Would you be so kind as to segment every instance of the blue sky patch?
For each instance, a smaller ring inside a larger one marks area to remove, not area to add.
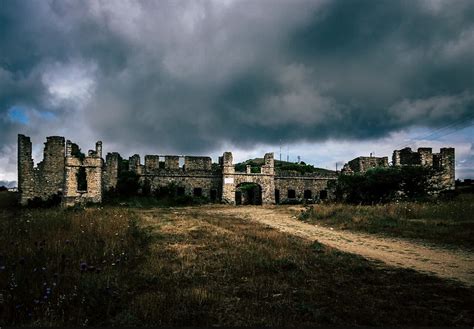
[[[29,119],[24,108],[17,106],[12,106],[8,111],[8,118],[14,122],[26,125],[29,123]]]

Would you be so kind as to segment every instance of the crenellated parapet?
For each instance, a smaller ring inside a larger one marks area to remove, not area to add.
[[[162,189],[177,196],[191,196],[208,198],[212,202],[222,202],[232,204],[251,202],[270,204],[300,201],[313,202],[319,200],[334,198],[334,182],[338,177],[338,173],[329,171],[317,172],[303,172],[275,169],[274,153],[266,153],[259,169],[247,165],[245,170],[236,171],[231,152],[224,152],[216,165],[209,156],[145,155],[143,165],[138,154],[134,154],[125,162],[118,152],[107,153],[105,163],[102,157],[102,141],[96,142],[94,149],[88,150],[87,154],[82,153],[78,145],[59,136],[48,136],[45,144],[43,160],[35,167],[32,157],[32,144],[29,137],[18,134],[18,185],[21,205],[27,205],[30,200],[39,199],[46,200],[60,196],[63,205],[68,206],[78,204],[102,202],[104,192],[116,190],[121,174],[127,171],[134,173],[141,188],[139,193],[153,193],[159,195]],[[433,173],[429,181],[435,191],[454,189],[455,165],[455,148],[441,148],[440,153],[433,153],[431,148],[419,148],[415,153],[409,148],[393,151],[393,166],[422,166],[432,168]],[[372,168],[389,168],[388,157],[376,157],[370,156],[353,159],[343,166],[341,174],[349,175],[363,173]]]

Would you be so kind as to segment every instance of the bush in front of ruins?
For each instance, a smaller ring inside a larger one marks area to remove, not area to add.
[[[128,197],[132,196],[137,195],[140,187],[138,174],[132,171],[121,171],[118,177],[116,190],[115,190],[117,195],[120,196]]]
[[[377,203],[383,203],[398,199],[418,199],[426,197],[431,190],[429,181],[433,171],[429,168],[418,166],[408,166],[404,167],[376,168],[371,169],[364,173],[357,173],[353,175],[340,175],[336,184],[336,196],[338,200],[350,203],[370,204]]]

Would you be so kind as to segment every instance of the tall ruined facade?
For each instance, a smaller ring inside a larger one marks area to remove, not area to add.
[[[311,200],[333,199],[334,195],[334,184],[339,174],[332,172],[303,174],[293,171],[286,171],[275,168],[273,152],[265,154],[262,165],[257,173],[248,166],[244,172],[236,171],[231,152],[225,152],[216,165],[209,156],[146,155],[142,165],[139,154],[132,155],[126,162],[117,152],[108,153],[104,161],[102,157],[102,142],[97,142],[94,150],[89,150],[87,154],[81,153],[77,144],[58,136],[47,137],[44,149],[44,159],[35,168],[32,158],[32,144],[30,138],[20,134],[18,138],[18,186],[21,204],[26,206],[31,199],[47,200],[56,196],[60,197],[64,206],[87,203],[101,203],[104,192],[116,189],[122,171],[130,171],[138,176],[140,186],[153,192],[172,187],[176,196],[189,195],[208,198],[211,202],[221,202],[231,204],[255,203],[260,204],[273,204]],[[454,148],[442,148],[438,154],[427,148],[421,148],[414,152],[407,148],[393,152],[393,166],[420,165],[431,166],[435,171],[430,183],[442,190],[454,188]],[[373,167],[388,167],[388,158],[358,157],[344,166],[343,173],[364,172]]]
[[[70,141],[65,142],[64,137],[55,136],[47,137],[44,149],[43,161],[34,167],[32,156],[32,144],[29,137],[19,134],[18,139],[18,188],[20,195],[20,204],[27,205],[30,200],[38,199],[44,201],[56,197],[61,198],[63,206],[89,202],[98,203],[102,201],[102,175],[103,161],[101,157],[101,142],[97,142],[95,150],[90,150],[87,156],[80,154],[78,146]],[[79,184],[81,173],[83,173],[83,183]]]
[[[420,148],[415,152],[411,150],[412,149],[408,147],[403,149],[394,151],[392,159],[393,166],[424,166],[430,168],[432,168],[433,172],[430,182],[434,191],[453,190],[455,189],[455,148],[441,148],[439,153],[433,153],[431,148]]]

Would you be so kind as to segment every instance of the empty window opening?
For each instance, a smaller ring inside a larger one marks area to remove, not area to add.
[[[210,192],[210,198],[212,202],[216,201],[217,199],[217,190],[215,189],[211,189]]]
[[[184,196],[185,194],[185,188],[181,186],[178,186],[177,189],[177,196]]]
[[[312,191],[310,190],[305,190],[304,193],[304,199],[312,199]]]
[[[160,156],[158,157],[159,165],[159,169],[165,169],[165,158],[164,156]]]
[[[202,188],[194,188],[193,195],[196,197],[201,197],[202,195]]]
[[[327,190],[321,190],[320,193],[320,199],[322,200],[326,200],[328,196],[328,194]]]
[[[291,189],[288,189],[288,198],[293,199],[291,198],[296,198],[296,194],[295,190]]]
[[[84,167],[80,167],[77,173],[76,172],[77,186],[77,191],[81,191],[82,192],[87,191],[87,177],[86,170]]]
[[[280,203],[280,191],[277,189],[275,189],[275,203],[278,204]]]

